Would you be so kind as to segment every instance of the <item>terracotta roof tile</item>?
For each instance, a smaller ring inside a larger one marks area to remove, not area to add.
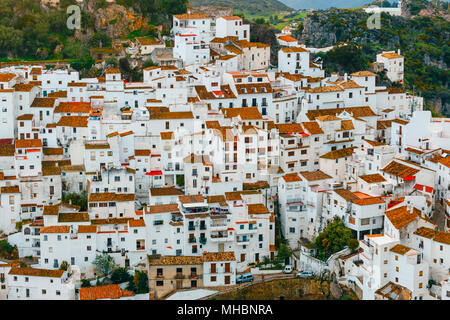
[[[11,275],[31,276],[42,277],[48,277],[61,278],[65,271],[63,270],[55,270],[47,269],[31,268],[27,267],[23,268],[19,267],[15,267],[10,270],[8,274]]]
[[[41,234],[46,233],[69,233],[70,231],[70,226],[56,226],[57,225],[53,226],[41,227],[40,232]]]
[[[391,161],[387,166],[380,170],[382,171],[392,175],[395,176],[399,177],[404,178],[408,176],[414,176],[417,172],[421,171],[420,170],[410,167],[401,163],[395,161]]]
[[[52,108],[55,106],[56,98],[48,97],[44,97],[42,98],[36,97],[30,107],[33,108]]]
[[[118,299],[122,297],[130,296],[135,295],[127,290],[122,290],[118,284],[114,284],[110,285],[90,287],[81,287],[79,290],[79,294],[80,300],[89,300],[110,299]]]
[[[323,180],[332,178],[332,177],[323,172],[319,170],[315,171],[306,171],[300,172],[300,174],[304,179],[308,181],[312,181]]]
[[[418,212],[417,214],[418,209],[414,210],[408,211],[406,206],[401,206],[403,207],[396,208],[385,212],[386,217],[387,217],[394,226],[395,228],[399,229],[407,225],[415,220],[419,217]]]

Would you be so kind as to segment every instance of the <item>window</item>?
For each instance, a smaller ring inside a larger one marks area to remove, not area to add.
[[[423,287],[423,283],[419,283],[419,288],[422,288]]]
[[[44,295],[46,294],[46,290],[44,288],[42,291],[43,296]]]
[[[419,276],[423,276],[423,271],[419,271]]]

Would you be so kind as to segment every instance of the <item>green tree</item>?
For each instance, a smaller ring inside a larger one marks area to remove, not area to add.
[[[69,267],[69,263],[68,262],[64,260],[65,261],[62,261],[60,266],[59,269],[60,270],[62,270],[67,271]]]
[[[116,264],[111,256],[105,253],[101,254],[103,255],[96,255],[95,260],[94,258],[93,264],[95,267],[96,271],[100,274],[104,276],[108,276],[116,267]]]
[[[88,192],[84,191],[80,194],[74,193],[63,193],[62,203],[69,203],[80,207],[80,211],[86,211],[87,209],[87,205],[88,201],[87,197],[87,193]]]
[[[343,249],[353,237],[351,230],[345,226],[343,222],[336,216],[333,221],[328,223],[326,227],[318,236],[315,240],[315,244],[317,249],[317,258],[322,260],[326,260],[330,255]]]
[[[113,284],[117,284],[127,282],[134,278],[129,274],[126,268],[119,267],[114,270],[111,275],[111,280]]]
[[[278,248],[277,253],[276,262],[280,263],[284,263],[286,259],[290,257],[292,254],[292,253],[288,247],[285,245],[283,244]]]
[[[355,251],[359,246],[359,241],[356,239],[353,238],[348,240],[347,245],[351,250],[352,252],[356,252]]]
[[[147,293],[149,292],[148,277],[146,272],[135,271],[134,282],[134,283],[136,287],[136,293],[138,294]]]
[[[82,279],[81,282],[81,287],[91,287],[91,283],[90,281],[86,279]]]

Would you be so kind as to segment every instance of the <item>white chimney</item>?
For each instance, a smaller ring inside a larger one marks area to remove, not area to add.
[[[346,72],[344,75],[344,81],[346,82],[348,79],[348,75]]]
[[[400,56],[400,47],[397,51],[397,52]]]

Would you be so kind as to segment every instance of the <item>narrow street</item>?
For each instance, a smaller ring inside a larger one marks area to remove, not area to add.
[[[445,229],[445,209],[443,205],[441,204],[439,200],[436,200],[435,203],[435,209],[433,213],[433,223],[434,221],[437,225],[440,231],[446,230]]]

